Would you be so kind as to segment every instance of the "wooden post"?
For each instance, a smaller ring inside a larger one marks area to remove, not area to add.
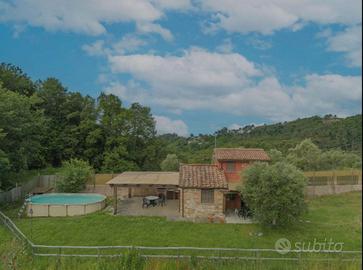
[[[118,214],[117,213],[117,185],[113,185],[114,205],[114,215]]]
[[[338,188],[337,184],[338,185],[336,170],[333,170],[332,175],[333,173],[333,194],[336,194],[336,188]]]
[[[182,203],[181,207],[182,213],[182,217],[184,217],[184,204],[185,200],[184,195],[185,197],[184,190],[182,187],[181,191]]]

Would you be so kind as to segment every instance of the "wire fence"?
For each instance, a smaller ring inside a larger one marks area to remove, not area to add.
[[[292,249],[287,252],[280,252],[276,249],[253,249],[231,248],[215,248],[193,247],[158,247],[136,246],[71,246],[49,245],[41,245],[35,244],[29,239],[22,232],[14,223],[10,218],[0,211],[0,220],[12,233],[17,238],[30,247],[33,256],[48,257],[119,257],[128,254],[131,250],[135,250],[139,253],[141,257],[147,258],[174,259],[178,258],[182,259],[193,258],[213,260],[219,259],[222,260],[241,260],[264,261],[328,261],[351,262],[357,262],[361,263],[362,259],[362,251],[325,250],[316,250]]]

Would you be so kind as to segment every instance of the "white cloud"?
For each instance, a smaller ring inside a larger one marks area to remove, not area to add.
[[[355,25],[357,26],[352,26],[345,29],[344,31],[333,34],[330,32],[324,32],[327,38],[328,48],[329,51],[345,53],[344,54],[348,65],[355,67],[362,67],[362,25]]]
[[[198,92],[203,91],[207,95],[212,95],[220,93],[228,89],[232,89],[249,83],[249,77],[259,76],[261,73],[254,64],[238,53],[228,54],[211,53],[201,49],[193,48],[184,52],[183,56],[162,56],[147,54],[123,55],[109,57],[109,61],[113,72],[120,73],[130,73],[137,79],[145,81],[149,83],[156,89],[160,89],[166,94],[171,93],[186,96],[193,95],[194,90]]]
[[[14,0],[14,1],[0,3],[0,22],[13,22],[17,25],[28,25],[37,27],[41,27],[49,31],[65,31],[95,35],[103,34],[107,32],[106,27],[107,24],[130,22],[135,22],[139,31],[158,33],[168,40],[172,38],[171,32],[155,22],[165,16],[163,10],[168,9],[181,10],[189,8],[190,3],[186,0],[162,1],[164,0],[139,0],[135,1],[121,0],[109,0],[101,2],[97,0],[89,0],[85,1],[81,0]]]
[[[281,29],[288,28],[295,31],[303,27],[305,23],[312,22],[320,24],[342,24],[349,25],[361,22],[362,14],[361,15],[362,0],[301,0],[297,1],[283,0],[247,0],[243,1],[237,0],[203,0],[198,2],[202,9],[212,13],[212,18],[217,22],[210,24],[213,30],[221,28],[231,32],[247,33],[250,32],[258,32],[264,34],[270,34]]]
[[[173,40],[173,36],[171,32],[168,29],[164,28],[158,24],[147,22],[140,22],[138,23],[137,24],[137,28],[139,32],[144,33],[157,33],[161,35],[164,39],[168,41],[172,41]]]
[[[156,127],[158,134],[161,134],[174,133],[180,136],[187,136],[189,135],[188,128],[184,121],[180,120],[173,120],[167,117],[155,115],[153,116],[156,122]]]
[[[108,58],[113,73],[131,74],[134,79],[127,84],[113,83],[107,88],[109,92],[115,93],[128,100],[141,102],[153,106],[159,106],[174,111],[198,110],[203,109],[219,112],[230,113],[243,116],[257,116],[280,121],[308,115],[330,113],[342,115],[356,113],[361,109],[361,76],[344,76],[336,74],[322,75],[312,74],[305,77],[303,81],[305,85],[288,86],[282,85],[276,77],[260,68],[238,53],[214,53],[196,48],[192,48],[180,56],[162,56],[147,54],[140,54],[112,56]]]
[[[108,54],[108,49],[105,48],[105,42],[102,40],[98,40],[90,44],[86,44],[82,46],[82,48],[88,55],[93,56],[103,56]]]
[[[139,49],[143,46],[147,45],[148,42],[144,39],[142,39],[135,35],[129,34],[124,36],[124,37],[117,41],[106,42],[103,40],[98,40],[90,44],[83,44],[82,48],[88,55],[93,56],[106,56],[118,54],[118,55],[137,51]]]
[[[192,4],[190,0],[153,0],[152,2],[158,7],[162,9],[182,10],[187,10],[191,8],[192,8]]]
[[[148,42],[134,35],[125,35],[122,39],[112,44],[112,48],[114,52],[114,53],[123,54],[136,51],[141,47],[146,45],[147,43]]]
[[[362,90],[362,80],[361,76],[344,76],[336,74],[322,75],[313,74],[305,77],[306,87],[295,87],[291,90],[293,94],[292,99],[296,107],[296,110],[301,112],[305,110],[308,114],[306,115],[319,114],[325,114],[329,112],[343,116],[358,112],[361,110]]]

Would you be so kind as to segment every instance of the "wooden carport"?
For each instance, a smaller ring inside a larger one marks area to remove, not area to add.
[[[119,187],[125,187],[129,189],[139,187],[151,187],[165,190],[178,190],[179,184],[179,172],[141,172],[125,172],[115,177],[106,183],[113,188],[114,208],[114,214],[118,213],[117,212],[117,192]]]

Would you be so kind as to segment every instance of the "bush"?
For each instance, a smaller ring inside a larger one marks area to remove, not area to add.
[[[299,144],[297,144],[295,148],[289,149],[289,153],[287,157],[287,161],[295,166],[300,169],[306,171],[311,171],[318,170],[320,166],[321,151],[318,146],[317,146],[309,139],[305,139]]]
[[[289,224],[297,220],[300,215],[306,210],[306,205],[304,199],[304,191],[306,184],[306,179],[302,172],[292,165],[285,162],[279,162],[273,165],[269,165],[264,163],[258,163],[246,169],[244,176],[245,183],[242,189],[242,195],[250,209],[251,209],[256,220],[266,225],[279,225],[281,226]]]
[[[272,149],[268,151],[268,156],[270,157],[271,161],[271,163],[275,163],[280,162],[284,160],[284,157],[282,152],[276,149]]]
[[[74,193],[79,192],[85,189],[86,182],[92,174],[93,170],[89,164],[85,161],[77,159],[72,159],[64,163],[59,174],[58,175],[62,178],[57,184],[57,190],[61,192],[70,192]]]
[[[168,154],[166,158],[162,161],[161,166],[162,171],[179,171],[179,162],[178,158],[176,154]]]

